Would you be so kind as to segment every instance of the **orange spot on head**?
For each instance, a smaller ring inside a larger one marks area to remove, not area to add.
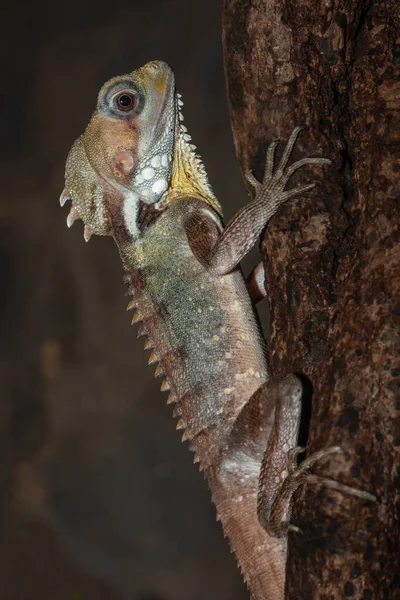
[[[157,81],[156,86],[157,90],[162,91],[164,88],[164,84],[166,83],[162,80],[158,80],[160,81]]]

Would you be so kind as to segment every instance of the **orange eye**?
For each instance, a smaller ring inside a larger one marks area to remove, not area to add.
[[[120,92],[115,98],[115,102],[118,109],[126,112],[132,110],[136,106],[137,102],[137,98],[131,93],[125,92]]]

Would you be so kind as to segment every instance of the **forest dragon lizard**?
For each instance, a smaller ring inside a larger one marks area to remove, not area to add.
[[[341,449],[336,445],[309,456],[297,468],[297,456],[303,449],[297,446],[302,388],[299,379],[293,375],[270,379],[263,342],[246,285],[238,264],[256,241],[270,219],[284,202],[315,187],[309,184],[285,191],[289,179],[302,165],[330,163],[325,158],[304,158],[288,167],[288,162],[300,128],[293,131],[278,167],[274,169],[274,154],[278,142],[274,141],[267,150],[265,176],[260,184],[250,172],[246,177],[255,190],[255,199],[240,210],[224,229],[221,208],[211,189],[203,166],[182,122],[182,100],[176,91],[173,72],[167,64],[154,60],[131,74],[110,79],[100,91],[96,109],[84,134],[76,140],[67,158],[65,188],[60,198],[61,206],[69,199],[73,203],[67,221],[69,227],[78,218],[83,219],[85,241],[93,234],[113,236],[121,256],[131,299],[128,308],[137,309],[132,320],[140,324],[139,336],[147,336],[145,348],[152,350],[148,364],[159,362],[155,375],[164,377],[160,389],[169,391],[168,403],[175,402],[174,415],[180,418],[178,425],[206,476],[218,514],[254,600],[281,600],[284,595],[287,530],[296,528],[289,524],[293,492],[306,481],[316,481],[369,500],[375,499],[370,494],[312,475],[309,469],[315,462]]]

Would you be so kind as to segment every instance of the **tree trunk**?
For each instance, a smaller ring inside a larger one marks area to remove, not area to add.
[[[400,98],[398,84],[400,52],[398,0],[375,3],[367,0],[316,2],[312,0],[224,0],[223,39],[228,98],[236,151],[242,172],[249,168],[261,179],[266,147],[276,137],[286,141],[295,125],[303,124],[307,127],[292,158],[322,155],[334,160],[331,168],[302,169],[289,183],[316,181],[318,186],[304,198],[288,202],[268,226],[262,245],[271,315],[271,367],[273,374],[290,371],[305,374],[312,390],[312,410],[306,454],[339,444],[345,452],[313,468],[314,472],[375,494],[379,502],[368,502],[323,488],[305,484],[296,496],[292,519],[301,529],[303,534],[290,534],[287,567],[287,598],[335,598],[389,599],[400,598],[399,508],[400,470],[400,430],[398,389],[399,385],[399,247],[399,159],[398,151]]]

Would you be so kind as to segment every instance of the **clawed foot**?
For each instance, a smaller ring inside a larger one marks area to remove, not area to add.
[[[376,502],[377,498],[372,494],[354,487],[343,484],[335,480],[314,474],[310,472],[311,467],[316,463],[329,457],[329,455],[344,452],[340,446],[334,446],[316,452],[307,458],[297,467],[297,455],[305,450],[301,447],[294,448],[288,452],[288,474],[277,493],[269,514],[267,532],[275,536],[279,537],[285,534],[288,530],[297,533],[301,533],[300,529],[289,522],[293,495],[298,488],[304,484],[311,484],[326,487],[330,489],[334,489],[344,494],[351,495],[367,501]]]
[[[259,182],[250,170],[245,173],[246,180],[253,186],[256,192],[256,200],[273,192],[274,199],[279,197],[279,206],[288,199],[302,194],[315,187],[315,184],[310,184],[299,186],[285,192],[285,188],[292,175],[300,168],[305,165],[314,164],[330,164],[332,160],[320,157],[304,158],[287,167],[288,162],[302,127],[296,127],[293,131],[288,141],[277,169],[274,174],[275,152],[280,140],[275,140],[269,145],[266,156],[265,169],[263,181]]]
[[[278,167],[274,174],[274,164],[275,150],[279,141],[272,142],[267,150],[265,173],[262,183],[258,181],[251,172],[247,172],[246,177],[256,192],[254,200],[241,208],[231,220],[215,244],[205,262],[206,266],[210,273],[220,276],[228,273],[235,268],[256,242],[263,230],[282,204],[290,198],[300,195],[313,188],[315,184],[302,185],[286,191],[285,188],[291,176],[302,166],[312,164],[330,164],[331,160],[319,157],[311,158],[304,158],[287,167],[287,164],[301,128],[296,127],[290,137]]]
[[[335,453],[342,453],[343,451],[340,446],[333,446],[326,449],[318,451],[314,453],[303,461],[289,476],[296,480],[301,480],[301,483],[310,483],[327,487],[331,489],[335,489],[345,494],[351,495],[366,500],[375,502],[378,498],[368,492],[341,483],[335,480],[310,473],[310,468],[316,463],[326,458]]]

